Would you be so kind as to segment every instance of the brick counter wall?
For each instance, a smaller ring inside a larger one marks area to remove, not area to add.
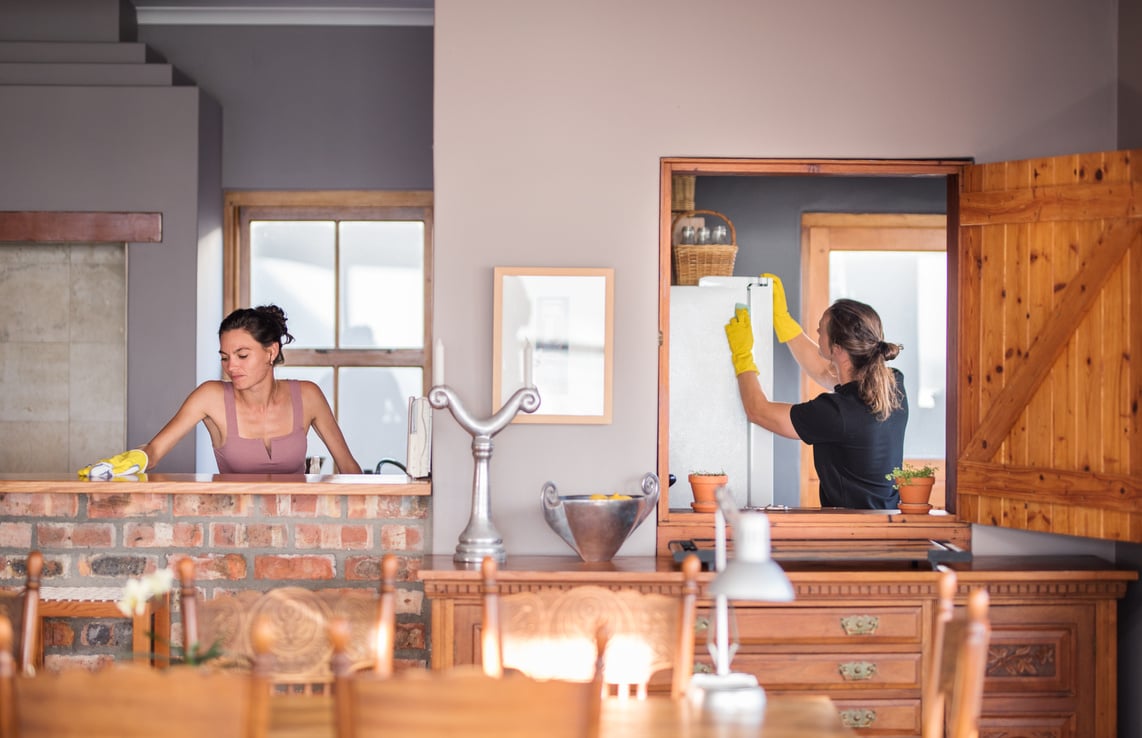
[[[221,592],[291,585],[314,589],[339,588],[377,588],[381,555],[391,552],[400,557],[396,645],[399,664],[427,666],[429,612],[417,574],[425,552],[429,500],[427,496],[367,495],[147,494],[5,493],[0,494],[0,588],[23,585],[27,552],[38,548],[45,556],[43,586],[121,587],[126,580],[171,564],[188,555],[196,561],[199,588],[206,600]],[[94,666],[110,660],[131,658],[131,621],[112,619],[48,618],[44,628],[45,667]],[[172,640],[179,644],[177,603]]]

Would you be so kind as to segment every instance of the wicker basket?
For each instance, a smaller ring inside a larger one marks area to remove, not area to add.
[[[692,210],[676,214],[672,222],[672,234],[679,219],[699,215],[713,215],[725,221],[728,226],[730,244],[675,244],[672,248],[673,264],[675,275],[675,285],[697,285],[700,278],[704,276],[732,276],[737,251],[736,238],[736,230],[731,220],[725,215],[719,212],[710,210]]]

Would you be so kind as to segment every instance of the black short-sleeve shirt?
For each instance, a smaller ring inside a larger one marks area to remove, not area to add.
[[[791,421],[800,439],[814,447],[814,464],[820,480],[820,501],[822,506],[867,509],[892,509],[897,507],[900,498],[891,481],[885,477],[903,462],[903,445],[908,413],[902,373],[893,368],[903,405],[883,421],[878,421],[859,397],[856,381],[836,386],[834,392],[823,394],[807,402],[793,405],[790,412]]]

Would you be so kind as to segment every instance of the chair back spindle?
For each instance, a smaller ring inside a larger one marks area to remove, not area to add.
[[[937,599],[927,660],[927,667],[922,703],[923,715],[922,738],[976,738],[978,734],[990,636],[990,623],[988,613],[988,591],[978,587],[969,592],[966,609],[957,617],[954,602],[957,589],[956,572],[941,566],[937,587]]]
[[[0,591],[0,612],[8,617],[12,629],[15,667],[21,673],[30,675],[34,673],[38,663],[40,651],[40,620],[39,609],[41,582],[44,560],[41,552],[34,550],[28,554],[25,563],[26,574],[24,587],[17,591]]]
[[[672,669],[671,695],[676,698],[685,696],[693,670],[694,631],[700,562],[695,555],[683,562],[678,595],[642,592],[632,589],[615,590],[590,585],[517,592],[505,595],[498,579],[498,564],[488,556],[481,565],[483,618],[481,637],[481,662],[484,673],[491,677],[502,677],[506,670],[517,670],[533,678],[584,681],[593,678],[595,635],[604,626],[608,634],[602,678],[607,693],[613,690],[619,697],[647,698],[650,679],[659,670]]]

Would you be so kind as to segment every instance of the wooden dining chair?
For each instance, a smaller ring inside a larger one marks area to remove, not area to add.
[[[184,650],[191,649],[199,653],[215,651],[218,664],[233,668],[249,668],[253,655],[249,626],[258,617],[266,617],[273,628],[275,647],[274,667],[269,677],[276,691],[306,694],[322,694],[333,679],[330,663],[332,649],[328,636],[328,625],[336,618],[343,618],[349,625],[351,635],[345,655],[350,669],[376,668],[390,674],[393,667],[397,557],[389,553],[382,558],[379,591],[311,590],[298,587],[282,587],[261,591],[246,591],[200,601],[195,581],[195,564],[187,557],[178,563]]]
[[[256,624],[252,638],[256,654],[253,669],[245,674],[209,668],[184,668],[157,670],[141,664],[119,664],[97,671],[74,669],[31,676],[16,674],[10,650],[13,638],[11,623],[0,614],[0,738],[240,738],[265,738],[268,732],[270,693],[266,675],[271,669],[272,630],[263,619]]]
[[[373,671],[348,672],[345,659],[338,659],[350,637],[343,621],[335,621],[331,628],[334,657],[334,716],[336,738],[534,738],[596,738],[598,731],[602,685],[601,657],[606,641],[605,633],[597,635],[595,676],[587,681],[536,680],[518,673],[492,678],[473,665],[438,671],[413,668],[388,677]]]
[[[43,559],[41,552],[32,550],[27,557],[25,567],[25,586],[17,590],[0,590],[0,614],[6,615],[13,630],[15,642],[17,668],[23,674],[33,674],[38,662],[40,627],[39,605]]]
[[[989,596],[985,588],[976,588],[969,593],[966,609],[960,616],[956,616],[954,604],[957,582],[955,572],[941,566],[938,584],[938,594],[922,702],[923,716],[923,738],[977,738],[981,711],[990,637]]]
[[[621,697],[646,698],[652,675],[665,669],[672,669],[671,697],[680,698],[686,694],[693,671],[696,609],[700,560],[693,554],[682,563],[679,596],[586,586],[501,594],[496,561],[488,556],[482,564],[483,609],[481,642],[483,671],[493,678],[513,669],[537,679],[549,678],[582,681],[592,680],[595,674],[594,652],[596,633],[602,628],[610,635],[603,658],[602,684],[606,693]]]

